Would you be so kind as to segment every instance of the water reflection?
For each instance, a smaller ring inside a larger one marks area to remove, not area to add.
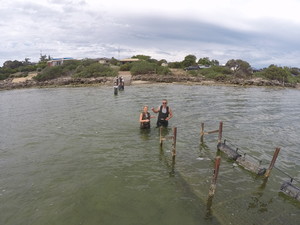
[[[159,130],[160,144],[160,160],[164,162],[164,163],[170,170],[169,175],[170,177],[174,177],[175,175],[175,167],[176,155],[173,155],[173,151],[176,146],[173,145],[175,145],[174,137],[169,135],[172,128],[169,128],[161,127],[157,130]]]
[[[150,139],[151,133],[151,128],[149,129],[140,129],[140,135],[141,139],[146,141]]]
[[[214,154],[215,150],[214,152],[205,142],[200,142],[199,149],[199,154],[197,159],[200,160],[211,160],[215,158],[215,157],[220,155],[221,154],[220,151],[216,151],[216,153]]]
[[[259,186],[255,192],[253,192],[251,196],[250,195],[251,200],[248,205],[247,211],[248,210],[253,210],[259,213],[264,213],[268,211],[268,208],[271,203],[273,203],[273,197],[267,200],[263,199],[264,192],[267,185],[268,179],[269,178],[265,178],[264,180],[263,178],[263,183]]]
[[[213,215],[212,206],[213,196],[209,196],[207,200],[206,206],[206,210],[205,219],[207,220],[211,220],[213,219]]]

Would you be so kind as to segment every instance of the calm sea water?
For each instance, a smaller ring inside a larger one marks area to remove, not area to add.
[[[0,92],[0,224],[10,225],[81,224],[93,225],[98,224],[136,225],[147,224],[183,224],[187,225],[200,224],[297,224],[300,218],[300,203],[278,192],[282,183],[289,180],[288,174],[296,179],[295,185],[299,186],[300,176],[300,140],[299,136],[300,124],[300,91],[289,89],[195,86],[171,84],[165,85],[141,85],[125,87],[125,91],[114,97],[112,87],[100,87],[10,90]],[[211,205],[207,204],[207,196],[213,172],[214,160],[217,153],[217,135],[213,134],[205,137],[204,144],[200,144],[199,137],[201,121],[205,123],[205,130],[218,130],[219,121],[224,121],[223,136],[234,148],[238,147],[241,151],[262,161],[262,165],[268,167],[276,146],[282,148],[270,177],[267,181],[237,166],[222,154],[222,158],[216,192]],[[156,120],[152,118],[152,129],[148,132],[140,132],[138,119],[143,105],[157,107],[163,98],[167,98],[175,116],[170,122],[170,129],[163,131],[167,135],[171,135],[173,126],[177,126],[177,153],[175,166],[171,162],[171,141],[166,141],[161,150],[159,146],[159,132],[155,125]]]

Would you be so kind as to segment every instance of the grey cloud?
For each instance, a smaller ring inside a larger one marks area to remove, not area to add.
[[[186,54],[194,54],[198,57],[208,57],[219,60],[223,63],[232,58],[239,58],[247,61],[252,65],[262,66],[272,61],[286,63],[296,66],[299,61],[299,54],[300,45],[297,39],[300,34],[300,29],[294,24],[288,24],[283,21],[254,21],[258,28],[256,32],[252,31],[239,30],[205,22],[180,18],[173,18],[161,16],[127,16],[114,15],[109,12],[89,8],[85,1],[67,1],[49,0],[50,5],[46,6],[37,3],[30,3],[22,2],[8,7],[0,6],[1,19],[0,24],[1,31],[0,38],[0,64],[9,59],[22,59],[26,56],[38,61],[40,51],[55,57],[66,56],[82,58],[87,57],[117,57],[120,51],[120,57],[127,57],[137,54],[154,54],[153,57],[157,56],[169,60],[182,60]]]

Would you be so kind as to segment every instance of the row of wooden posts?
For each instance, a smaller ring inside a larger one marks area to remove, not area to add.
[[[257,174],[258,175],[263,176],[267,179],[270,175],[271,172],[274,167],[277,158],[280,151],[279,147],[275,148],[275,150],[270,164],[268,169],[261,167],[261,162],[256,161],[258,160],[253,161],[250,157],[246,157],[245,153],[243,157],[240,153],[239,155],[238,149],[234,149],[228,146],[225,140],[222,144],[223,123],[222,120],[219,124],[219,129],[210,131],[204,131],[204,123],[201,123],[200,140],[202,144],[204,141],[204,136],[209,134],[218,133],[218,142],[217,149],[225,153],[231,159],[237,162],[241,166],[247,170]],[[213,175],[208,195],[210,203],[215,193],[220,164],[221,160],[220,156],[215,157],[215,163]],[[173,164],[175,163],[176,151],[177,127],[173,127],[173,135],[164,137],[162,135],[162,128],[160,128],[160,147],[162,148],[164,141],[168,139],[172,139],[172,160]],[[281,190],[282,192],[300,201],[300,189],[296,187],[290,182],[286,182],[282,185]]]
[[[172,145],[172,149],[171,154],[172,152],[172,162],[175,163],[176,152],[176,148],[177,132],[177,127],[173,127],[173,134],[172,136],[168,136],[164,137],[162,135],[162,127],[160,127],[160,147],[162,148],[163,144],[163,140],[164,141],[168,139],[169,139],[173,140]]]

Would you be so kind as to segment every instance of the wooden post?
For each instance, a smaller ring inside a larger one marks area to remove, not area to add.
[[[172,154],[172,158],[173,162],[175,162],[176,150],[176,146],[177,132],[177,127],[174,127],[173,130],[173,145]]]
[[[207,219],[211,218],[212,213],[211,208],[212,204],[212,200],[214,196],[216,188],[216,184],[219,171],[219,169],[221,158],[222,157],[218,156],[215,159],[215,163],[214,172],[211,184],[209,191],[208,200],[207,200],[206,217]]]
[[[270,175],[270,173],[273,168],[279,153],[280,149],[278,146],[275,150],[272,160],[269,167],[266,172],[265,175],[265,176],[267,179]]]
[[[219,130],[218,143],[221,143],[222,139],[222,134],[223,126],[223,122],[221,121],[219,125]]]
[[[207,204],[206,212],[205,219],[207,220],[212,218],[212,210],[211,209],[212,205],[213,195],[212,197],[208,197]]]
[[[217,156],[215,160],[216,160],[215,162],[214,173],[211,184],[209,191],[209,197],[210,197],[214,196],[215,192],[217,179],[219,171],[219,169],[221,158],[220,156]]]
[[[203,143],[204,139],[204,123],[201,123],[201,127],[200,138],[201,143]]]
[[[160,126],[159,130],[160,128],[160,146],[161,148],[163,144],[162,131],[162,127]]]

